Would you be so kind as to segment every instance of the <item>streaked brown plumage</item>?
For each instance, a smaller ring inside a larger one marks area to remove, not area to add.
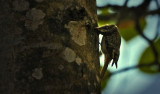
[[[115,63],[115,65],[117,69],[117,64],[119,57],[120,52],[119,52],[121,41],[121,37],[118,31],[118,29],[116,25],[103,25],[105,26],[98,27],[96,28],[99,33],[103,35],[103,37],[101,43],[101,49],[104,55],[105,55],[104,66],[102,69],[100,74],[101,78],[102,79],[105,73],[109,63],[110,63],[113,58],[112,67]]]

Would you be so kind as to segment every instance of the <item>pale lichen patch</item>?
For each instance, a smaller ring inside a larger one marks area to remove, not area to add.
[[[14,1],[13,2],[13,8],[16,12],[17,11],[21,12],[29,9],[29,2],[25,0],[16,0]]]
[[[64,51],[63,52],[63,57],[62,55],[63,59],[64,59],[68,62],[72,62],[75,61],[76,57],[76,53],[71,49],[67,47],[67,49],[66,47]]]
[[[98,75],[96,75],[97,82],[100,82],[100,79]]]
[[[43,77],[42,68],[35,68],[32,74],[32,78],[33,76],[34,78],[39,80]]]
[[[92,83],[88,82],[88,86],[92,85],[90,84]]]
[[[79,21],[70,21],[66,26],[65,24],[65,28],[68,28],[70,33],[72,37],[72,40],[77,44],[81,46],[85,45],[86,43],[86,28],[84,27],[84,23]]]
[[[26,17],[25,25],[27,29],[32,30],[33,30],[33,31],[37,29],[40,24],[43,24],[43,18],[44,18],[46,14],[41,10],[34,8],[31,9],[31,10],[27,12]]]
[[[77,56],[76,58],[76,62],[79,66],[82,62],[81,58]]]

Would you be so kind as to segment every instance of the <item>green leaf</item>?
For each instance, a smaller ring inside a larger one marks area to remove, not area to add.
[[[154,55],[151,49],[151,47],[150,47],[146,48],[146,49],[142,55],[139,61],[139,64],[150,64],[154,62]],[[158,68],[157,70],[158,66],[148,66],[150,67],[146,67],[138,68],[143,72],[148,73],[152,73],[150,74],[154,73],[158,73]],[[160,61],[160,39],[158,39],[154,44],[159,55],[158,58],[159,63]]]

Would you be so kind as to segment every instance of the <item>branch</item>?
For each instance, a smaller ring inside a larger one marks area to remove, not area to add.
[[[154,36],[153,41],[157,39],[159,34],[159,32],[160,20],[159,15],[158,18],[158,23],[157,24],[155,38]],[[156,4],[158,8],[160,8],[160,4],[159,6],[158,0],[156,0]],[[160,11],[160,10],[159,9],[159,11]]]
[[[129,7],[131,8],[127,7],[127,4],[129,0],[126,0],[123,6],[115,5],[109,5],[111,4],[104,6],[100,7],[96,7],[99,9],[110,8],[112,8],[116,10],[121,10],[122,7],[128,9],[133,9],[131,10],[135,9],[133,10],[138,11],[140,10],[137,10],[137,8],[141,10],[142,8],[143,12],[145,8],[146,10],[148,6],[149,5],[151,0],[145,0],[142,4],[137,7]]]
[[[135,11],[131,9],[130,11],[130,9],[126,9],[125,12],[125,14],[124,12],[122,13],[120,12],[119,11],[119,15],[117,15],[117,13],[110,14],[104,15],[98,15],[98,19],[100,20],[107,21],[112,19],[116,19],[115,18],[120,15],[122,16],[121,14],[123,14],[123,19],[124,17],[126,19],[127,18],[131,18],[131,19],[136,16],[134,16],[134,15],[138,14],[133,12]],[[149,15],[153,15],[157,14],[160,15],[160,8],[156,9],[158,10],[148,11],[143,14],[144,16]]]
[[[118,15],[114,15],[117,13],[115,13],[111,15],[107,15],[107,18],[106,15],[101,16],[100,14],[99,16],[99,20],[110,20],[110,18],[116,19],[114,18],[118,17],[117,22],[117,24],[121,22],[119,21],[127,18],[135,19],[135,28],[136,30],[139,34],[141,36],[147,41],[150,46],[154,56],[154,62],[153,62],[150,64],[142,64],[126,68],[123,69],[119,71],[111,73],[110,75],[109,73],[110,76],[116,74],[126,71],[137,68],[143,67],[147,67],[155,65],[158,65],[159,69],[160,72],[160,62],[158,62],[158,53],[157,49],[156,49],[154,44],[154,40],[156,40],[158,36],[158,33],[159,29],[158,29],[160,25],[160,18],[158,18],[157,28],[156,35],[151,41],[147,36],[146,37],[143,33],[141,29],[139,21],[140,21],[139,18],[143,16],[149,15],[153,15],[156,14],[160,15],[160,7],[158,3],[158,0],[156,0],[156,1],[158,8],[157,10],[149,11],[148,12],[148,7],[151,1],[152,0],[144,0],[144,2],[140,5],[136,7],[132,7],[128,8],[126,5],[129,0],[126,0],[123,6],[113,5],[109,5],[102,7],[98,7],[99,9],[110,8],[115,9],[113,10],[117,11]]]
[[[100,21],[104,21],[113,20],[117,17],[117,13],[111,13],[113,14],[103,15],[98,15],[99,22]]]
[[[156,62],[156,63],[159,67],[159,72],[160,70],[160,64],[158,62],[158,53],[154,45],[154,41],[152,40],[151,40],[144,35],[140,27],[139,18],[140,17],[136,17],[135,22],[135,28],[136,30],[139,34],[141,36],[147,41],[150,46],[154,56],[154,62]]]
[[[127,7],[128,0],[126,0],[123,6],[113,5],[109,5],[101,7],[96,7],[99,9],[111,8],[116,11],[118,11],[117,14],[118,12],[117,18],[118,16],[118,19],[122,20],[124,17],[125,19],[128,18],[134,19],[132,18],[138,15],[137,14],[140,16],[144,16],[149,15],[159,14],[160,16],[160,7],[157,7],[159,8],[157,10],[149,11],[148,12],[148,7],[151,0],[146,0],[140,5],[136,7]],[[114,18],[114,19],[116,18],[114,14],[114,16],[110,15],[102,15],[104,16],[99,15],[98,18],[99,16],[99,20],[108,20],[110,18]],[[158,4],[158,3],[157,1],[157,6],[160,6]],[[116,22],[119,23],[119,20]],[[103,17],[106,16],[108,17]]]
[[[110,76],[115,75],[122,72],[129,71],[129,70],[139,68],[148,67],[152,66],[157,65],[157,64],[153,62],[154,63],[146,64],[142,64],[138,65],[125,68],[115,72],[110,73]]]
[[[117,26],[119,26],[120,23],[124,16],[126,16],[124,15],[125,13],[124,12],[126,12],[124,11],[126,8],[127,7],[127,4],[129,0],[126,0],[123,6],[118,14],[118,16],[117,16],[117,22],[116,23]],[[124,12],[123,12],[124,11]]]

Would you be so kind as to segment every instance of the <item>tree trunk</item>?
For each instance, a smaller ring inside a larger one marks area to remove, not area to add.
[[[96,2],[95,0],[0,0],[0,93],[3,94],[100,94],[99,69],[98,41],[98,35],[94,31],[94,29],[97,25]]]

